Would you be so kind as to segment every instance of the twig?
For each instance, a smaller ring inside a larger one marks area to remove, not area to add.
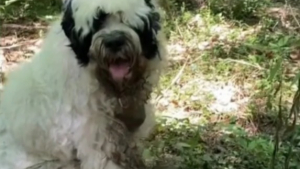
[[[34,29],[47,29],[50,27],[48,26],[34,26],[36,25],[32,26],[27,26],[15,24],[4,24],[3,23],[2,28],[12,28],[25,29],[29,30]]]
[[[291,14],[293,17],[299,28],[300,26],[300,24],[293,11],[292,10],[291,5],[288,6],[291,11]]]
[[[227,58],[229,59],[224,60],[230,62],[235,62],[241,64],[246,65],[257,68],[260,70],[261,70],[265,69],[257,65],[254,65],[245,61],[243,61],[231,59]]]
[[[169,87],[168,88],[172,86],[177,82],[179,81],[184,70],[187,64],[188,60],[187,60],[182,67],[178,73],[172,81]]]
[[[279,85],[276,89],[274,93],[274,97],[276,96],[279,91],[280,91],[279,102],[279,106],[277,122],[276,128],[275,139],[274,148],[272,156],[271,167],[269,168],[274,169],[275,169],[276,160],[276,156],[279,148],[279,144],[280,140],[279,133],[283,125],[282,118],[283,120],[282,111],[282,89],[281,91],[282,83],[282,79],[280,79]]]
[[[189,85],[191,85],[198,82],[203,81],[203,79],[199,78],[195,78],[197,79],[194,79],[188,82],[182,86],[182,89],[184,89]]]
[[[0,47],[0,50],[8,50],[19,47],[30,44],[34,43],[40,40],[38,39],[34,39],[32,40],[28,40],[22,43],[18,44],[16,44],[8,46]]]
[[[2,82],[3,77],[2,73],[3,71],[3,67],[5,60],[3,51],[0,47],[0,82]]]
[[[300,107],[299,103],[300,99],[300,77],[298,80],[298,88],[295,95],[294,94],[293,104],[290,111],[289,118],[293,117],[294,115],[292,124],[285,129],[283,136],[284,138],[288,138],[292,137],[290,140],[291,144],[289,146],[288,152],[285,158],[285,165],[284,163],[285,169],[289,169],[289,164],[292,152],[292,145],[295,138],[295,135],[293,136],[293,133],[294,135],[296,130],[297,116],[299,112]]]
[[[18,1],[19,0],[9,0],[5,2],[5,5],[6,7]]]
[[[181,77],[183,72],[185,68],[188,63],[188,62],[190,59],[188,58],[185,62],[184,64],[175,77],[174,77],[169,86],[164,89],[164,91],[166,91],[170,89],[176,82],[178,82]],[[157,103],[159,99],[163,98],[162,97],[161,95],[159,96],[157,96],[156,100],[155,98],[155,103]]]
[[[7,50],[19,47],[24,45],[26,44],[13,44],[15,45],[8,46],[0,47],[1,50]]]

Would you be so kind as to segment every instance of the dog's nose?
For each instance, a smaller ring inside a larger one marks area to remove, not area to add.
[[[126,38],[125,34],[123,32],[117,31],[113,31],[115,32],[111,32],[111,33],[106,35],[103,39],[103,43],[105,46],[105,47],[110,49],[111,50],[116,51],[120,50],[123,45],[125,44]]]

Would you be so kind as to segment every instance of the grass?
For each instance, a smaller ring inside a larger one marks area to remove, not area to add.
[[[41,21],[45,22],[53,20],[58,13],[59,15],[59,11],[61,7],[61,1],[57,0],[48,0],[40,2],[38,2],[34,0],[7,0],[5,1],[1,1],[0,4],[0,20],[2,20],[6,23],[11,22],[25,23],[36,22],[41,22]]]
[[[168,68],[153,96],[153,100],[157,106],[158,124],[156,129],[152,136],[146,140],[146,148],[143,154],[151,166],[166,159],[169,166],[186,169],[198,168],[203,169],[267,169],[298,169],[300,165],[300,131],[299,122],[293,123],[294,118],[299,120],[297,90],[298,90],[297,81],[299,77],[300,53],[300,21],[297,7],[294,2],[276,3],[268,0],[250,1],[243,3],[233,0],[229,3],[225,0],[210,0],[208,4],[196,3],[191,0],[179,1],[161,1],[166,15],[164,25],[168,40],[168,47],[170,55],[170,60]],[[22,15],[29,20],[44,20],[45,16],[55,14],[58,8],[53,7],[42,12],[35,10],[29,10]],[[5,15],[11,16],[9,20],[18,20],[19,17],[6,11]],[[232,3],[237,5],[228,5]]]

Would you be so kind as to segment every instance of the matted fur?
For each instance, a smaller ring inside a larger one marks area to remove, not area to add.
[[[114,124],[114,108],[118,102],[116,97],[105,95],[105,89],[95,77],[92,63],[85,66],[79,64],[73,50],[69,47],[70,41],[66,36],[61,26],[61,18],[54,22],[45,38],[40,51],[33,57],[31,62],[21,64],[18,68],[8,75],[0,101],[0,169],[23,169],[27,168],[52,169],[113,169],[122,168],[114,163],[108,156],[118,148],[115,144],[121,140],[114,139],[107,127],[116,127],[115,130],[119,130]],[[144,16],[150,11],[149,4],[150,0],[72,0],[75,23],[75,31],[81,31],[80,38],[84,38],[91,29],[91,24],[99,7],[110,13],[122,11],[124,20],[127,24],[139,28],[143,28],[143,21],[137,16]],[[153,87],[157,85],[161,72],[165,65],[166,57],[165,43],[162,30],[159,30],[156,35],[159,53],[154,57],[148,60],[147,73],[151,76],[144,77]],[[155,124],[153,104],[145,102],[146,119],[139,129],[133,133],[133,142],[147,136]]]

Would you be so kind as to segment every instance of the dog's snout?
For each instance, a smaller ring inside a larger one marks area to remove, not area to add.
[[[110,33],[105,36],[104,35],[103,41],[103,45],[104,43],[105,47],[111,49],[111,50],[116,51],[120,50],[123,45],[124,45],[126,41],[126,37],[124,33],[119,31],[115,31]]]

